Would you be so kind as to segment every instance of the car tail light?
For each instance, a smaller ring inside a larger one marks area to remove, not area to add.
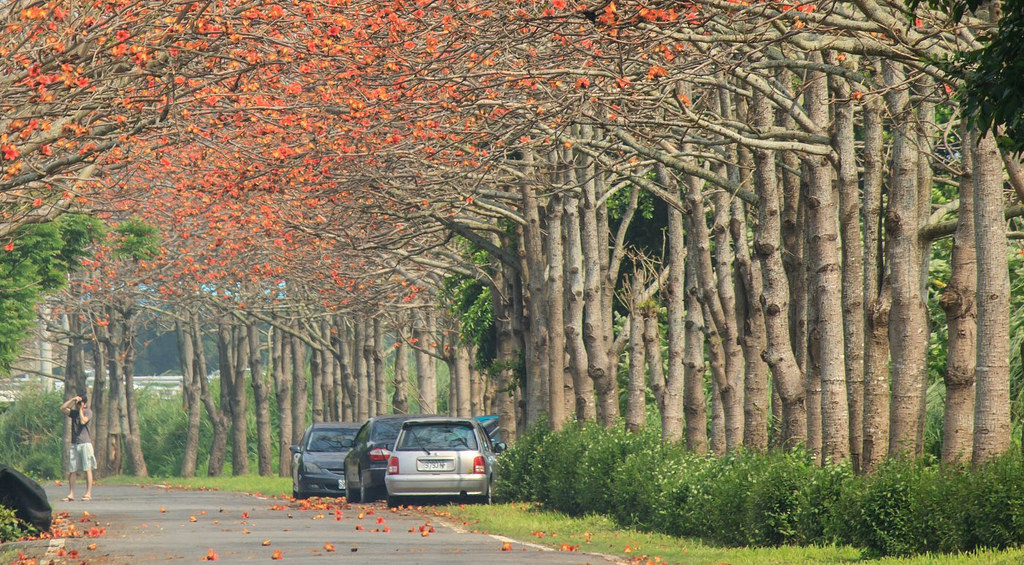
[[[391,453],[388,449],[384,448],[377,447],[370,450],[369,453],[369,459],[372,461],[387,461]]]
[[[473,463],[473,474],[485,474],[486,472],[484,456],[475,456]]]
[[[394,475],[399,473],[399,461],[397,457],[392,456],[389,460],[387,470],[387,475]]]

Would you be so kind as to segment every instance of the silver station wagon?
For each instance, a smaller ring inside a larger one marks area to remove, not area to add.
[[[505,449],[505,443],[493,444],[479,422],[470,418],[429,417],[404,421],[389,459],[385,479],[388,506],[395,507],[410,497],[461,497],[487,504],[491,502],[494,481],[497,477],[497,454]]]

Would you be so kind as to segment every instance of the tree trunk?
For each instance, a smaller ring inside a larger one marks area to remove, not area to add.
[[[707,405],[704,384],[706,365],[704,354],[704,320],[701,305],[698,296],[696,268],[695,261],[685,261],[685,307],[686,311],[683,406],[685,421],[686,445],[689,450],[701,455],[709,451]]]
[[[370,340],[373,369],[375,414],[380,415],[389,413],[387,398],[386,369],[385,371],[383,340],[384,340],[384,331],[379,318],[374,318],[372,339]]]
[[[486,398],[484,377],[477,368],[476,363],[478,348],[476,345],[468,346],[468,352],[470,379],[470,416],[475,417],[481,416],[491,413],[486,410]]]
[[[292,455],[288,449],[292,442],[292,424],[291,375],[290,377],[291,355],[290,339],[282,330],[274,328],[273,332],[272,355],[272,362],[275,394],[278,410],[279,432],[279,465],[278,476],[287,477],[291,476]]]
[[[516,416],[515,385],[516,362],[519,358],[520,344],[516,334],[514,321],[515,297],[514,277],[510,267],[502,264],[492,274],[491,279],[492,283],[491,296],[497,344],[495,366],[497,390],[495,397],[496,411],[498,415],[500,440],[510,444],[516,440],[518,428]]]
[[[847,79],[831,75],[829,83],[835,98],[833,148],[838,160],[839,217],[842,242],[842,270],[841,277],[845,367],[847,386],[847,409],[849,421],[849,436],[850,456],[854,469],[860,469],[862,460],[863,430],[865,321],[864,314],[864,256],[861,238],[859,182],[855,149],[854,110],[851,87]]]
[[[666,442],[677,443],[683,438],[684,422],[683,410],[685,385],[685,361],[687,332],[685,319],[686,313],[685,274],[687,254],[683,230],[683,215],[678,210],[671,208],[668,211],[668,249],[669,276],[666,287],[665,297],[667,312],[667,326],[668,356],[662,412],[662,439]],[[656,171],[658,182],[672,194],[678,194],[678,184],[664,166],[659,166]]]
[[[124,327],[123,334],[123,372],[125,383],[125,414],[127,418],[127,433],[125,437],[125,442],[133,475],[137,477],[148,477],[148,471],[141,445],[141,434],[134,384],[134,374],[135,352],[134,346],[135,336],[135,331],[132,325],[132,311],[119,312],[120,321]]]
[[[228,435],[228,420],[216,403],[209,386],[207,368],[207,362],[203,346],[203,339],[202,329],[197,315],[193,314],[191,325],[193,337],[195,357],[193,361],[195,370],[199,376],[200,382],[200,392],[202,400],[213,429],[207,472],[208,476],[219,476],[223,473],[223,469],[226,459],[226,451]]]
[[[564,200],[563,237],[566,301],[564,320],[566,344],[569,356],[569,369],[574,390],[575,412],[576,419],[581,422],[593,421],[596,417],[596,408],[594,396],[594,384],[587,371],[589,365],[588,356],[583,338],[584,300],[583,252],[580,229],[579,200],[568,194]],[[574,168],[570,174],[572,183],[576,183]]]
[[[257,452],[258,472],[260,476],[271,476],[273,472],[272,467],[272,431],[270,413],[270,388],[264,366],[259,326],[253,322],[249,322],[245,328],[248,343],[249,365],[251,376],[254,401],[255,420],[257,433]]]
[[[234,324],[224,320],[219,325],[219,339],[222,397],[222,410],[230,419],[232,447],[232,476],[245,475],[249,473],[248,449],[247,388],[245,378],[245,371],[248,358],[248,337],[242,334]]]
[[[106,476],[107,466],[109,459],[108,449],[110,433],[109,414],[112,406],[108,398],[107,357],[107,346],[98,331],[92,347],[93,358],[94,380],[92,393],[91,397],[95,423],[93,430],[94,449],[98,467],[95,473],[99,478]],[[70,434],[70,426],[67,431]]]
[[[392,404],[395,414],[409,414],[408,393],[408,384],[409,370],[408,363],[409,347],[406,339],[399,339],[395,353],[394,370],[394,391],[392,399]]]
[[[418,390],[420,401],[420,413],[427,414],[437,414],[437,378],[435,357],[431,354],[436,348],[436,342],[434,337],[435,329],[435,321],[432,313],[424,309],[420,313],[414,332],[417,343],[416,361],[418,380]]]
[[[558,432],[563,428],[566,419],[565,406],[565,363],[566,329],[564,319],[564,299],[565,289],[563,281],[564,253],[562,244],[563,220],[563,206],[561,197],[554,195],[549,198],[547,209],[548,232],[547,236],[546,305],[548,324],[549,351],[547,356],[548,366],[548,403],[547,408],[551,429]]]
[[[185,478],[195,477],[198,457],[201,411],[200,386],[193,362],[195,355],[192,334],[183,327],[181,322],[175,322],[175,331],[177,339],[179,360],[183,374],[182,378],[184,405],[186,413],[186,431],[180,475]]]
[[[307,426],[307,415],[309,398],[308,389],[308,383],[306,375],[307,359],[307,345],[297,336],[291,335],[289,339],[291,351],[292,389],[292,433],[291,444],[299,444]]]
[[[675,417],[679,420],[678,424],[672,421],[666,422],[666,394],[665,375],[663,357],[661,351],[661,341],[658,306],[653,300],[649,300],[642,304],[639,314],[642,318],[642,336],[648,368],[650,386],[655,396],[662,425],[662,441],[678,441],[678,437],[673,440],[666,440],[665,435],[666,426],[681,425],[681,397],[679,401],[679,406],[675,407]]]
[[[752,262],[746,235],[748,231],[744,206],[741,200],[735,198],[732,203],[732,220],[731,224],[732,238],[736,242],[737,292],[737,310],[743,312],[741,338],[745,364],[744,389],[744,424],[743,444],[746,448],[764,453],[768,447],[768,414],[769,408],[768,367],[763,357],[767,342],[764,310],[759,299],[764,292],[760,265]]]
[[[809,180],[807,217],[810,234],[810,253],[816,277],[816,310],[818,318],[817,329],[820,335],[819,348],[822,389],[822,455],[826,461],[839,462],[849,458],[850,450],[849,440],[850,436],[845,361],[843,311],[841,248],[838,229],[838,204],[834,198],[830,165],[821,158],[807,160],[811,176]],[[826,76],[822,73],[810,72],[805,98],[811,122],[818,124],[827,124],[829,119]],[[813,63],[821,63],[821,53],[811,53],[810,58]]]
[[[583,253],[584,283],[584,313],[583,336],[587,351],[588,373],[594,384],[596,400],[596,418],[601,425],[608,427],[613,425],[618,414],[616,375],[610,369],[613,365],[607,345],[604,340],[605,315],[603,295],[602,256],[607,248],[607,239],[602,239],[598,218],[598,196],[596,184],[596,168],[591,158],[584,157],[579,177],[584,179],[581,185],[582,195],[580,212],[581,238]],[[589,136],[589,131],[585,131],[584,137]]]
[[[310,384],[309,389],[311,400],[310,404],[311,408],[311,422],[316,423],[325,422],[324,403],[324,369],[322,353],[323,353],[322,347],[314,346],[309,349]],[[317,327],[310,328],[311,333],[319,331]]]
[[[548,386],[550,382],[550,370],[549,355],[553,354],[550,349],[549,317],[547,309],[547,295],[545,287],[545,276],[546,258],[544,254],[539,204],[534,185],[533,153],[527,153],[524,159],[526,168],[525,177],[518,183],[521,197],[524,222],[522,229],[522,245],[520,253],[521,271],[527,293],[525,297],[529,321],[527,329],[527,356],[525,370],[526,405],[525,424],[528,429],[537,424],[548,410]]]
[[[341,421],[341,415],[340,404],[336,395],[340,388],[337,367],[338,363],[331,345],[320,345],[316,351],[320,358],[320,365],[323,407],[323,414],[324,420],[334,422]],[[326,317],[321,319],[316,327],[320,343],[332,344],[331,335],[331,321]]]
[[[725,437],[719,438],[718,434],[712,434],[712,440],[724,439],[724,450],[737,447],[742,438],[742,402],[730,376],[729,369],[742,368],[742,361],[738,343],[728,338],[728,328],[735,326],[735,317],[730,321],[723,307],[721,291],[716,287],[710,247],[711,241],[706,224],[703,197],[700,191],[701,180],[692,177],[688,179],[686,200],[689,214],[688,240],[691,246],[689,253],[690,260],[695,262],[696,268],[698,298],[704,310],[704,325],[712,374],[716,388],[712,389],[720,399]],[[717,244],[727,246],[730,242],[718,240]],[[730,305],[730,315],[734,313]],[[718,447],[713,443],[713,449]]]
[[[889,361],[888,322],[890,303],[888,280],[883,264],[881,228],[882,224],[883,176],[883,127],[882,120],[883,102],[880,95],[868,95],[864,106],[863,195],[862,211],[864,228],[864,294],[867,305],[865,316],[864,410],[863,421],[861,472],[874,472],[887,453],[889,431]]]
[[[735,260],[734,244],[729,229],[732,197],[720,191],[714,194],[714,224],[712,230],[715,247],[713,256],[716,275],[713,280],[717,282],[718,306],[710,306],[713,320],[716,325],[723,344],[722,350],[725,356],[725,370],[731,395],[723,398],[723,412],[725,416],[726,450],[731,451],[742,445],[744,433],[744,371],[745,363],[739,335],[735,281],[733,276]]]
[[[370,417],[369,374],[364,351],[364,346],[366,339],[367,321],[358,318],[354,323],[352,353],[354,362],[353,366],[357,391],[355,403],[356,407],[356,420],[362,421]]]
[[[960,179],[958,216],[950,262],[951,270],[949,281],[939,298],[939,302],[945,313],[948,332],[947,361],[944,376],[946,395],[943,423],[941,457],[943,464],[950,465],[969,461],[973,450],[974,407],[975,403],[975,364],[977,360],[977,267],[974,224],[974,190],[972,144],[966,127],[962,127],[962,154],[963,172]]]
[[[628,289],[629,309],[629,363],[625,421],[627,430],[634,433],[638,432],[645,426],[646,416],[645,348],[643,341],[644,326],[641,311],[641,297],[645,282],[638,273],[634,272],[631,284]]]
[[[915,457],[921,454],[922,444],[918,435],[924,415],[922,409],[927,377],[927,312],[922,294],[920,265],[921,247],[918,231],[921,225],[917,173],[916,137],[913,133],[908,91],[902,86],[904,74],[900,64],[885,62],[883,72],[890,89],[886,97],[894,123],[889,190],[889,206],[886,219],[886,232],[889,243],[889,267],[892,301],[889,322],[889,339],[891,351],[892,380],[889,453],[893,455],[904,453]]]
[[[764,358],[771,369],[774,387],[780,397],[782,408],[780,443],[783,448],[797,447],[806,441],[806,414],[804,377],[793,352],[789,323],[790,307],[789,280],[786,275],[782,250],[782,236],[781,205],[776,167],[776,154],[770,150],[756,149],[754,187],[759,199],[759,221],[755,227],[754,250],[761,264],[762,292],[759,300],[763,305],[766,335]],[[774,124],[767,98],[758,97],[754,99],[753,119],[758,128],[768,129]]]
[[[107,431],[108,439],[106,443],[106,468],[103,472],[104,475],[115,475],[122,473],[122,464],[123,434],[120,415],[123,410],[123,380],[121,374],[121,367],[117,360],[120,356],[120,343],[119,330],[116,324],[107,325],[110,331],[104,348],[106,353],[104,359],[108,381],[107,408]]]
[[[982,138],[975,137],[973,167],[975,184],[973,197],[976,239],[977,267],[977,331],[976,396],[972,464],[980,465],[1006,452],[1010,446],[1009,333],[1010,290],[1007,263],[1007,243],[1002,168],[994,134],[990,132]]]
[[[354,371],[355,361],[352,350],[352,325],[344,318],[337,316],[336,321],[337,335],[332,337],[336,341],[334,347],[337,353],[341,371],[342,405],[343,421],[358,421],[357,404],[358,389]]]
[[[454,372],[451,372],[451,385],[454,389],[456,402],[449,408],[452,415],[460,417],[471,417],[470,381],[471,377],[470,366],[471,361],[469,347],[463,344],[456,344],[454,348]]]

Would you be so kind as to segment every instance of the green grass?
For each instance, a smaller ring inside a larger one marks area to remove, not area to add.
[[[140,484],[144,485],[163,484],[173,487],[189,489],[205,489],[255,493],[271,497],[291,494],[292,482],[290,477],[266,477],[255,475],[183,478],[179,477],[155,477],[143,478],[122,475],[107,477],[99,480],[97,484]]]
[[[594,516],[574,518],[528,503],[477,505],[455,505],[434,508],[435,512],[465,529],[499,535],[530,543],[544,545],[558,549],[564,544],[578,547],[577,551],[615,555],[630,559],[642,558],[638,563],[701,565],[751,565],[820,564],[923,565],[1014,565],[1024,562],[1024,549],[1001,551],[980,551],[972,554],[950,555],[926,555],[907,558],[869,559],[856,548],[842,547],[725,548],[704,544],[699,540],[620,529],[608,517]],[[291,478],[247,476],[179,478],[144,478],[121,476],[104,478],[100,483],[115,484],[165,484],[173,487],[258,493],[268,496],[291,495]],[[513,545],[515,551],[522,547]]]
[[[939,565],[956,564],[967,565],[1018,564],[1024,561],[1024,550],[996,551],[983,551],[967,555],[927,555],[908,558],[868,559],[856,548],[844,547],[723,548],[707,545],[698,540],[620,529],[608,517],[596,516],[573,518],[530,504],[519,503],[487,506],[471,505],[454,505],[437,510],[464,528],[499,535],[556,548],[578,546],[578,551],[616,555],[632,559],[643,557],[639,563],[702,565],[717,565],[727,563],[731,565],[784,564],[866,563],[883,565]]]

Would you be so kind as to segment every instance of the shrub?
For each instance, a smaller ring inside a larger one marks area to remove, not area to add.
[[[818,467],[811,456],[804,452],[781,453],[774,452],[767,455],[751,454],[747,455],[757,464],[753,466],[755,473],[749,478],[750,484],[748,498],[744,506],[745,533],[748,544],[762,546],[775,546],[795,543],[800,541],[820,539],[821,533],[800,529],[817,520],[826,521],[831,507],[820,498],[827,492],[821,479],[826,476],[826,471]]]
[[[0,453],[4,463],[15,465],[18,470],[34,478],[47,479],[59,478],[62,474],[62,441],[65,419],[58,409],[63,400],[60,392],[37,388],[23,390],[21,396],[0,415]]]
[[[674,509],[670,499],[670,493],[673,486],[682,480],[682,476],[688,466],[687,460],[694,457],[678,446],[666,445],[657,440],[644,445],[638,450],[628,455],[615,472],[613,480],[615,494],[619,500],[630,502],[614,504],[611,509],[610,515],[620,524],[649,531],[658,531],[669,519]]]
[[[924,546],[914,526],[915,502],[923,468],[920,463],[904,460],[893,460],[884,464],[874,476],[858,478],[851,482],[850,488],[844,490],[840,511],[848,523],[848,537],[843,541],[880,555],[909,555],[917,552]]]
[[[852,466],[845,464],[828,464],[820,468],[814,468],[806,483],[802,485],[799,494],[800,502],[795,515],[796,533],[792,543],[830,545],[840,543],[841,534],[846,528],[846,520],[840,513],[840,502],[844,488],[854,476]],[[805,459],[804,464],[810,466],[814,464],[810,459]]]
[[[0,543],[16,540],[26,536],[38,533],[35,527],[18,519],[15,515],[15,511],[4,506],[0,505]]]
[[[538,481],[540,475],[539,471],[543,466],[540,460],[542,451],[541,446],[550,432],[545,426],[536,426],[520,437],[506,452],[500,454],[500,466],[501,480],[496,483],[494,496],[497,500],[505,502],[516,501],[540,501],[540,495]]]
[[[1013,452],[986,464],[972,472],[963,474],[961,492],[955,494],[959,502],[948,505],[962,508],[964,542],[971,549],[979,547],[1005,548],[1024,544],[1024,472],[1024,461],[1018,453]]]

